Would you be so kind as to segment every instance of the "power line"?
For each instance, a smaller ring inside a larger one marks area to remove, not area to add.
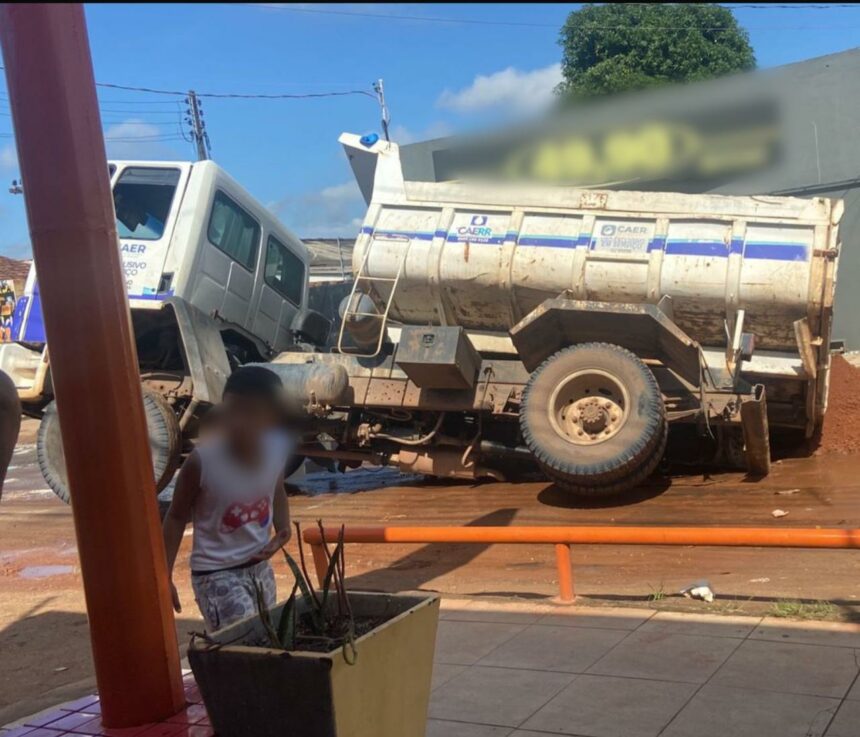
[[[144,100],[134,99],[132,100],[100,100],[100,104],[111,105],[148,105],[171,106],[175,105],[176,103],[167,101],[157,100]]]
[[[363,90],[347,90],[343,91],[331,91],[311,93],[276,93],[272,94],[260,93],[228,93],[200,92],[196,93],[197,97],[231,99],[306,99],[360,95],[376,100],[376,94]],[[168,90],[156,88],[95,82],[97,87],[145,93],[173,96],[185,98],[189,95],[187,91]],[[0,70],[5,70],[4,66],[0,66]]]
[[[338,10],[254,3],[257,7],[286,12],[338,16],[369,18],[380,20],[387,20],[449,24],[491,26],[523,28],[549,28],[560,31],[559,23],[539,23],[524,21],[498,21],[470,18],[456,18],[433,16],[423,16]],[[731,8],[760,9],[811,9],[822,10],[840,8],[860,8],[855,4],[845,3],[840,4],[757,5],[753,4],[726,4]],[[721,26],[707,27],[691,25],[679,26],[651,26],[635,26],[643,30],[711,31],[734,30],[734,26]],[[797,30],[839,28],[847,28],[844,24],[827,26],[744,26],[751,30]],[[632,28],[628,25],[589,26],[588,30],[622,30]],[[652,3],[622,3],[626,5],[639,6],[648,5]]]
[[[367,96],[376,99],[375,95],[370,92],[362,90],[349,90],[345,91],[331,91],[315,93],[276,93],[272,94],[260,93],[225,93],[203,92],[196,93],[197,97],[231,99],[305,99],[359,95]],[[140,87],[107,83],[95,83],[99,87],[154,94],[174,96],[185,98],[189,94],[185,91],[168,90],[145,87]]]
[[[100,108],[102,113],[113,114],[126,114],[140,116],[175,116],[178,110],[182,110],[179,101],[174,106],[174,110],[160,110],[156,111],[148,110],[121,109],[115,108]]]
[[[559,24],[537,23],[510,21],[498,21],[474,19],[456,19],[431,16],[417,16],[393,14],[372,13],[353,11],[332,10],[328,9],[290,7],[279,5],[270,5],[255,3],[257,7],[273,10],[314,14],[372,18],[379,19],[427,22],[449,24],[457,24],[491,26],[550,28],[558,30]]]

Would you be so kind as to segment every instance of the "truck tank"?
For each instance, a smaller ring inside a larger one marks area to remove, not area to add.
[[[346,133],[341,139],[355,165],[358,157],[371,154],[377,158],[373,197],[353,254],[353,274],[365,277],[383,303],[391,297],[391,284],[397,283],[388,318],[408,324],[458,325],[471,330],[506,332],[546,299],[567,291],[575,299],[622,303],[655,303],[670,296],[676,324],[702,346],[723,346],[738,310],[744,310],[744,331],[755,334],[757,350],[798,352],[794,322],[807,317],[813,340],[829,340],[842,201],[769,196],[727,196],[588,190],[559,186],[495,186],[491,184],[403,182],[397,144],[380,142],[369,151]]]

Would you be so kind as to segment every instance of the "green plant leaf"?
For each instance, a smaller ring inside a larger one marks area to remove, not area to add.
[[[308,603],[310,608],[309,612],[313,628],[315,633],[320,635],[324,633],[325,625],[323,614],[320,604],[312,593],[309,582],[306,579],[299,564],[287,553],[284,551],[285,558],[294,575],[296,583],[301,591],[303,597]]]
[[[339,534],[338,542],[336,546],[333,554],[330,559],[324,580],[322,590],[322,607],[324,611],[326,606],[333,577],[339,569],[338,568],[339,559],[343,554],[344,539],[343,541],[344,532],[342,528]]]
[[[295,624],[296,602],[296,594],[298,590],[298,582],[296,582],[289,597],[285,603],[281,613],[276,634],[281,646],[286,650],[291,650],[295,648]]]
[[[279,638],[272,625],[271,616],[265,601],[265,592],[263,586],[256,578],[252,578],[255,593],[258,616],[264,628],[272,646],[276,648],[281,647]]]

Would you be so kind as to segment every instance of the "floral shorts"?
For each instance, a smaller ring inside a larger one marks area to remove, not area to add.
[[[276,602],[276,586],[272,567],[268,561],[263,561],[255,565],[245,568],[219,571],[212,573],[192,575],[192,585],[197,604],[205,620],[207,631],[212,632],[223,628],[237,621],[257,613],[257,596],[255,586],[255,581],[262,587],[266,608],[272,608]]]

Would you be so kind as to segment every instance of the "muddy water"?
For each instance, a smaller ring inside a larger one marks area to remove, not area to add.
[[[24,567],[19,571],[18,576],[24,579],[32,579],[49,578],[54,576],[70,574],[75,571],[74,566],[66,565],[34,565]]]

